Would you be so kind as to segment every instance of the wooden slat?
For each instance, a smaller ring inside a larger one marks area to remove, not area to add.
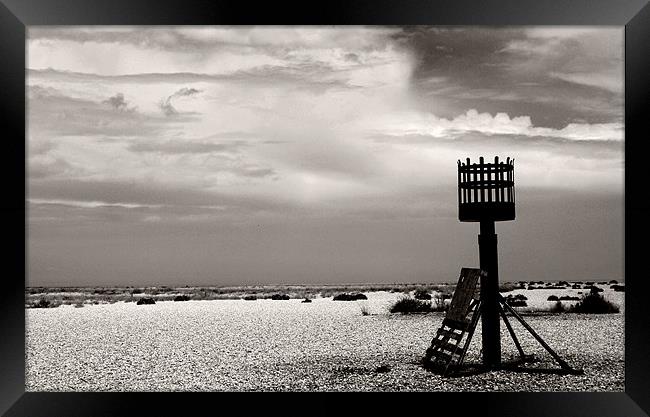
[[[452,361],[452,356],[442,351],[435,351],[434,353],[433,351],[433,356],[446,362],[448,362],[447,363]]]
[[[461,350],[458,346],[457,344],[449,343],[438,343],[434,346],[439,349],[437,350],[447,351],[453,354],[453,353],[460,352]]]
[[[460,321],[447,318],[443,319],[443,326],[446,326],[452,329],[459,330],[463,332],[464,332],[468,329],[469,323],[464,321]]]
[[[462,268],[461,273],[448,310],[446,314],[446,318],[460,322],[464,322],[469,311],[469,307],[472,299],[474,296],[480,274],[480,270],[475,268]]]
[[[438,336],[441,336],[456,339],[454,340],[459,340],[462,338],[462,334],[456,333],[455,332],[451,330],[447,330],[440,328],[437,333],[438,333]]]

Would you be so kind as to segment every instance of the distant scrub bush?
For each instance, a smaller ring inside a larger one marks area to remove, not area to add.
[[[243,297],[243,300],[252,301],[257,300],[257,297],[254,295],[248,295]]]
[[[562,296],[558,299],[561,301],[578,301],[581,299],[578,297],[574,296],[570,296],[564,295],[566,296]]]
[[[549,310],[549,312],[554,313],[563,313],[568,311],[566,307],[562,304],[562,302],[558,300],[555,303]]]
[[[608,301],[600,294],[597,292],[593,291],[588,294],[584,295],[580,301],[573,307],[572,311],[578,313],[585,313],[600,314],[615,313],[619,313],[619,307]]]
[[[623,285],[613,285],[609,287],[617,292],[625,292],[625,286]]]
[[[350,301],[363,300],[367,300],[367,296],[362,293],[343,293],[334,296],[332,301]]]
[[[191,298],[187,295],[179,295],[175,297],[174,297],[173,301],[189,301]]]
[[[547,301],[559,301],[559,300],[558,296],[554,295],[552,295],[547,298]]]
[[[511,283],[504,283],[499,286],[499,290],[498,291],[502,293],[509,292],[513,291],[513,290],[518,288],[515,284]]]
[[[389,309],[390,313],[400,313],[404,314],[417,313],[425,313],[435,311],[432,307],[431,302],[417,299],[408,296],[404,296],[391,305]]]
[[[272,300],[288,300],[290,299],[289,295],[283,294],[273,294],[271,297]]]
[[[311,299],[307,298],[305,298],[305,299],[300,302],[303,303],[311,303],[312,301]]]
[[[516,295],[509,295],[505,298],[508,305],[512,307],[526,307],[527,305],[527,301],[526,303],[527,298],[522,294],[518,294]]]
[[[522,300],[524,301],[529,299],[525,296],[526,295],[520,294],[513,295],[511,294],[506,297],[506,300],[510,301],[511,300]]]
[[[414,296],[416,299],[421,300],[431,300],[431,294],[425,289],[419,289],[415,291]]]
[[[361,312],[362,316],[366,316],[370,315],[369,308],[367,304],[361,304],[360,307]]]
[[[153,298],[149,298],[143,297],[138,300],[136,304],[139,305],[151,305],[156,304],[154,299]]]
[[[52,303],[48,300],[44,298],[42,298],[32,305],[33,308],[48,308],[53,307]]]

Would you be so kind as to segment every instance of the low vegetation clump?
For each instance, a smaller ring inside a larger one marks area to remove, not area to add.
[[[369,308],[368,305],[364,304],[361,304],[360,307],[360,309],[362,316],[369,316],[370,314]]]
[[[501,294],[502,293],[510,292],[521,287],[511,283],[504,283],[500,285],[498,290]]]
[[[615,284],[610,286],[611,289],[617,292],[625,292],[625,286],[623,285],[617,285]]]
[[[303,303],[311,303],[312,301],[311,299],[307,298],[305,298],[305,299],[300,302]]]
[[[565,295],[566,296],[562,296],[558,299],[561,301],[579,301],[580,299],[580,297],[573,296],[569,296]]]
[[[549,310],[549,312],[554,313],[563,313],[568,311],[568,309],[564,306],[562,302],[558,300],[555,303]]]
[[[425,289],[419,289],[415,291],[414,296],[416,299],[421,300],[431,300],[431,294]]]
[[[243,297],[243,300],[249,301],[253,301],[257,300],[257,297],[254,295],[248,295]]]
[[[290,299],[289,295],[285,294],[273,294],[271,297],[272,300],[288,300]]]
[[[175,297],[173,301],[189,301],[191,298],[187,295],[179,295]]]
[[[52,303],[48,300],[44,298],[41,298],[40,300],[32,305],[33,308],[48,308],[53,307]]]
[[[143,297],[144,298],[140,298],[136,303],[138,305],[151,305],[156,304],[154,299],[153,298],[149,298]]]
[[[552,295],[547,298],[547,301],[557,301],[555,302],[559,301],[559,300],[558,296],[554,295]]]
[[[605,299],[603,296],[596,291],[592,291],[588,294],[584,295],[580,301],[573,307],[571,311],[577,313],[605,314],[612,313],[619,313],[619,307]]]
[[[512,307],[526,307],[527,305],[527,297],[522,294],[518,294],[514,295],[510,294],[512,295],[509,295],[505,298],[508,305]]]
[[[426,313],[434,311],[430,301],[419,300],[408,296],[403,296],[392,305],[391,305],[389,309],[390,313],[399,313],[403,314],[420,313]]]
[[[362,293],[343,293],[334,296],[332,301],[350,301],[363,300],[367,300],[367,296]]]

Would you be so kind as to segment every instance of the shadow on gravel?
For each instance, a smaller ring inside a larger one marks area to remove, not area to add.
[[[559,368],[547,368],[524,366],[521,364],[528,363],[539,363],[541,361],[530,356],[524,362],[520,359],[504,362],[500,368],[496,369],[489,369],[479,363],[466,363],[459,367],[454,368],[451,372],[447,372],[444,378],[455,378],[473,376],[478,375],[492,371],[500,371],[524,373],[535,374],[577,375],[584,375],[584,370],[581,369],[577,370],[574,369],[570,370]],[[435,363],[421,364],[425,370],[440,375],[444,374],[446,370],[446,366]]]

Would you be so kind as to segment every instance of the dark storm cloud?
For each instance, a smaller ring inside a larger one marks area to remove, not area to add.
[[[603,47],[606,52],[594,53],[592,49],[603,41],[589,34],[564,35],[559,28],[556,37],[550,28],[548,35],[521,28],[457,28],[449,29],[423,27],[407,29],[394,37],[407,47],[412,48],[417,58],[417,64],[413,76],[413,88],[430,100],[446,102],[445,110],[436,107],[440,116],[450,116],[471,107],[483,111],[501,111],[516,115],[529,114],[538,125],[557,127],[579,120],[587,120],[592,123],[622,120],[622,54],[620,49]],[[618,32],[615,37],[603,38],[609,43],[623,42]],[[430,84],[439,78],[445,82]]]

